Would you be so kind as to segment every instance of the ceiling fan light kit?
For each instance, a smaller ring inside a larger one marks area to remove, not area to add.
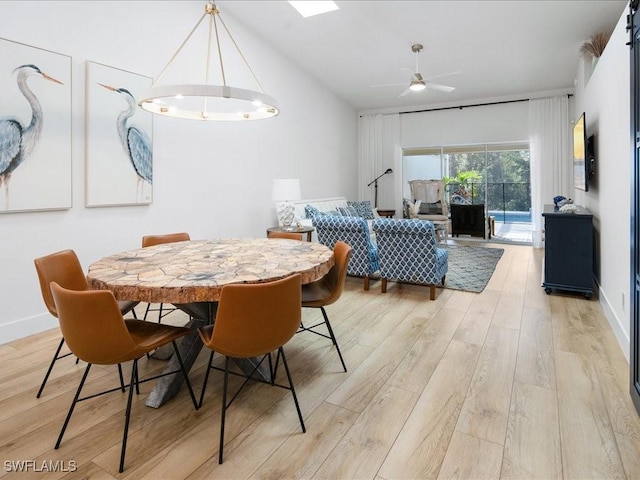
[[[415,91],[421,91],[425,89],[426,89],[426,85],[421,75],[422,74],[416,73],[409,86],[410,90]]]

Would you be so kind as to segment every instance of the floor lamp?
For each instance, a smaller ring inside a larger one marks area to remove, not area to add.
[[[389,168],[383,173],[377,177],[366,186],[370,187],[373,183],[375,188],[374,205],[374,208],[377,208],[378,188],[378,179],[387,174],[393,173],[393,169]]]

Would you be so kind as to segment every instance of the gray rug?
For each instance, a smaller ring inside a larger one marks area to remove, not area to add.
[[[444,247],[449,251],[448,266],[448,270],[445,283],[445,288],[475,292],[482,292],[493,274],[496,265],[503,254],[504,249],[496,248],[445,245]]]

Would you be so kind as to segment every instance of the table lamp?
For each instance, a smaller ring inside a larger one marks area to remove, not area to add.
[[[293,230],[292,222],[293,224],[295,210],[292,202],[301,199],[301,192],[299,179],[273,179],[272,199],[276,204],[276,209],[278,220],[283,229],[289,231]]]

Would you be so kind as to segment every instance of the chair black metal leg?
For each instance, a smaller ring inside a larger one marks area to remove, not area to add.
[[[58,449],[62,440],[63,436],[65,432],[77,402],[84,384],[87,377],[92,364],[87,364],[87,366],[84,373],[77,390],[66,418],[60,433],[57,441],[55,445],[55,449]]]
[[[119,472],[122,473],[124,469],[124,465],[128,433],[130,417],[134,386],[137,390],[138,386],[138,382],[137,365],[138,361],[136,358],[132,363],[131,382],[130,380],[129,391],[127,406],[125,414],[125,422],[122,442],[120,463],[119,468]]]
[[[208,381],[209,376],[212,365],[214,353],[213,349],[210,354],[209,360],[206,371],[202,389],[201,392],[198,408],[202,407],[205,392]]]
[[[137,359],[136,361],[136,366],[135,377],[135,381],[136,395],[140,395],[139,384],[139,378],[137,366]]]
[[[161,323],[163,307],[163,305],[164,304],[160,303],[159,308],[158,323]]]
[[[143,317],[143,321],[145,321],[147,320],[147,316],[150,310],[152,304],[148,303]]]
[[[228,383],[229,367],[230,361],[229,357],[225,357],[225,368],[223,390],[221,416],[220,438],[219,445],[219,464],[223,464],[223,453],[224,439],[225,419],[227,406],[226,402],[227,394]]]
[[[336,339],[327,315],[324,307],[321,307],[321,311],[322,313],[328,330],[333,343],[336,348],[338,354],[344,370],[344,372],[347,372],[347,368],[344,361]]]
[[[293,398],[298,415],[300,423],[303,433],[307,431],[303,419],[295,391],[293,383],[288,366],[284,352],[283,347],[279,347],[279,352],[281,356],[288,380],[290,388]]]
[[[279,367],[280,356],[280,352],[279,349],[276,357],[275,364],[272,375],[272,379],[274,380],[277,374],[278,367]],[[273,385],[273,382],[272,383]]]
[[[123,373],[121,364],[118,364],[118,370],[121,387],[121,390],[124,394],[125,390],[125,387]]]
[[[58,356],[64,344],[64,338],[62,338],[52,359],[49,366],[42,383],[37,393],[36,397],[40,399],[40,397],[49,377],[54,365],[58,358]]]
[[[190,381],[188,375],[188,373],[185,367],[175,340],[172,343],[174,351],[184,377],[185,382],[187,386],[194,405],[195,410],[199,410],[199,405],[196,400],[194,392]]]
[[[274,365],[272,359],[272,355],[270,351],[267,355],[268,355],[268,361],[270,378],[270,382],[272,386],[274,385],[276,372],[274,369]],[[277,368],[277,364],[276,362],[276,366]]]

